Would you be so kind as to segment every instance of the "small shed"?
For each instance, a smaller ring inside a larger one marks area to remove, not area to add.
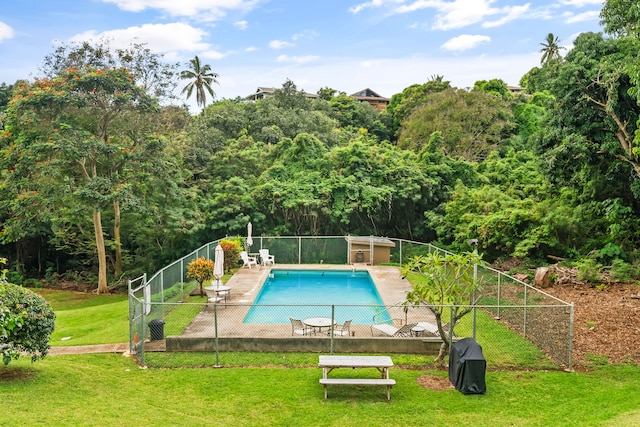
[[[348,243],[349,259],[349,264],[366,264],[373,265],[386,263],[390,262],[391,248],[395,247],[395,243],[388,238],[369,236],[347,236],[346,239]]]

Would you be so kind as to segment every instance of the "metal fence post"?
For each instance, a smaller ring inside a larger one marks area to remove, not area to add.
[[[500,314],[501,294],[501,281],[502,273],[498,273],[497,284],[497,312],[496,319],[500,320]]]
[[[449,354],[451,354],[451,350],[453,342],[453,334],[454,326],[453,322],[454,314],[454,306],[450,304],[450,307],[449,330],[448,338],[449,342]]]
[[[214,311],[214,324],[215,346],[215,356],[216,360],[215,367],[220,367],[219,361],[219,357],[218,336],[218,329],[217,308],[217,303],[213,303]]]
[[[527,295],[528,285],[527,287],[525,283],[524,288],[524,292],[523,313],[523,336],[527,338]]]
[[[334,328],[330,326],[330,354],[334,354]],[[335,325],[335,305],[332,304],[331,309],[331,325]]]
[[[572,368],[572,360],[573,338],[574,315],[574,303],[572,302],[571,301],[570,306],[569,326],[568,359],[568,369],[571,370]]]

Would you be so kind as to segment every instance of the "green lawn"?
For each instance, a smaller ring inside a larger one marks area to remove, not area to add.
[[[464,395],[453,389],[442,391],[427,390],[418,384],[417,378],[422,375],[448,376],[446,372],[424,363],[425,357],[413,355],[391,355],[397,366],[390,371],[397,384],[391,391],[391,401],[387,403],[383,387],[329,387],[329,400],[325,400],[318,381],[321,376],[316,354],[254,354],[252,367],[159,369],[140,369],[131,358],[112,354],[49,356],[35,363],[24,357],[0,368],[0,425],[103,426],[139,425],[150,426],[182,425],[189,426],[231,425],[244,426],[412,426],[416,425],[449,426],[458,424],[480,426],[640,426],[640,371],[637,365],[608,365],[593,368],[591,372],[569,373],[556,370],[539,371],[489,369],[486,375],[487,393],[483,395]],[[124,295],[98,296],[87,294],[48,292],[44,295],[51,303],[58,317],[52,344],[80,344],[124,342],[128,336],[126,316],[128,305]],[[72,336],[68,341],[59,341],[62,336]],[[213,358],[212,354],[200,354],[204,358]]]
[[[416,380],[420,375],[431,374],[445,376],[446,372],[393,368],[390,375],[398,381],[391,393],[391,401],[387,403],[383,387],[334,387],[329,389],[329,400],[323,399],[319,368],[236,368],[140,369],[131,359],[117,355],[84,355],[80,356],[49,356],[33,365],[26,357],[0,369],[0,394],[2,398],[1,425],[102,426],[139,425],[150,426],[184,425],[189,426],[231,425],[240,426],[414,426],[418,425],[441,426],[463,425],[486,426],[629,426],[640,424],[640,377],[637,366],[624,365],[608,366],[589,373],[503,371],[486,373],[487,393],[483,395],[464,395],[455,390],[433,391],[422,388]]]
[[[128,311],[128,299],[126,294],[104,295],[95,295],[88,293],[65,291],[39,290],[38,292],[49,302],[56,314],[55,328],[50,341],[50,346],[69,345],[67,346],[98,344],[104,344],[128,342],[129,336]]]

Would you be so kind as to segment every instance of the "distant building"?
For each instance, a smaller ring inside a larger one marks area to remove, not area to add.
[[[518,86],[511,85],[507,85],[507,88],[511,93],[515,94],[520,93],[524,93],[526,89],[522,87]]]
[[[366,102],[378,109],[380,111],[384,110],[387,106],[389,104],[390,98],[383,97],[374,91],[368,88],[362,90],[350,95],[350,96],[354,98],[360,102]]]
[[[258,87],[255,92],[243,98],[245,100],[250,101],[254,101],[268,97],[274,95],[276,88],[272,87]],[[305,93],[305,97],[311,99],[317,98],[318,96],[317,94]]]
[[[367,88],[350,95],[349,96],[354,98],[359,102],[366,102],[378,109],[379,111],[384,110],[389,103],[390,99],[381,96],[371,89]],[[254,101],[274,95],[276,88],[272,87],[258,87],[255,92],[243,98],[245,101]],[[314,99],[319,96],[316,94],[308,93],[304,92],[305,96],[309,99]]]

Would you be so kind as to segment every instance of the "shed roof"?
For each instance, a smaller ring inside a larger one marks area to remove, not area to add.
[[[395,243],[391,240],[387,238],[383,237],[369,236],[348,236],[344,238],[349,242],[353,244],[368,245],[373,241],[374,246],[382,246],[395,247]]]

